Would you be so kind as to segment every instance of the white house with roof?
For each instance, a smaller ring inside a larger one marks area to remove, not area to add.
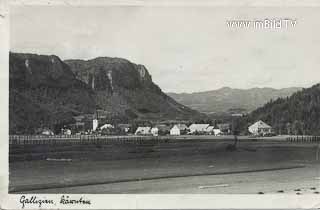
[[[131,128],[131,125],[129,124],[118,124],[117,127],[126,133],[128,133]]]
[[[62,129],[62,134],[65,135],[71,135],[72,133],[73,132],[69,129]]]
[[[170,135],[175,135],[173,136],[180,135],[181,135],[180,130],[177,125],[174,125],[170,130]]]
[[[138,127],[135,133],[135,135],[152,135],[151,131],[151,127]]]
[[[43,135],[54,135],[54,133],[49,129],[43,129],[41,133]]]
[[[191,134],[196,132],[205,133],[207,128],[211,125],[208,124],[191,124],[189,127],[190,132]]]
[[[178,136],[182,134],[188,130],[188,127],[184,124],[175,124],[170,130],[170,135],[173,136]]]
[[[159,129],[157,127],[153,127],[153,129],[152,127],[150,131],[153,136],[158,136]]]
[[[109,129],[107,128],[112,129],[115,127],[111,124],[105,124],[99,128],[102,130],[105,129]]]
[[[184,124],[175,124],[170,130],[170,135],[181,135],[182,133],[187,131],[188,129],[188,127]]]
[[[209,134],[213,134],[214,126],[208,126],[206,129],[206,133]]]
[[[272,127],[261,120],[260,120],[248,127],[249,132],[254,135],[260,135],[264,136],[264,135],[272,133]]]
[[[223,134],[222,133],[220,129],[219,128],[215,128],[214,130],[213,128],[213,133],[215,136],[219,136]]]
[[[220,129],[221,133],[226,134],[230,134],[231,132],[231,125],[228,123],[220,123],[222,124],[217,124],[217,127]]]

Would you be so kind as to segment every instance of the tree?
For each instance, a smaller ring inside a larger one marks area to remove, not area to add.
[[[240,133],[240,122],[238,118],[233,118],[232,125],[232,133],[234,136],[234,145],[236,149],[238,142],[238,137],[237,137]]]

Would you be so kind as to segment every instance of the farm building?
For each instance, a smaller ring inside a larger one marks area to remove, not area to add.
[[[192,134],[197,132],[200,133],[205,133],[207,128],[209,127],[209,124],[191,124],[189,127],[190,133]]]
[[[221,130],[219,129],[213,129],[213,134],[216,136],[218,136],[222,134]]]
[[[249,127],[248,129],[251,134],[256,135],[260,135],[264,136],[264,135],[272,133],[272,127],[264,122],[260,120],[250,126]]]
[[[212,133],[213,135],[214,126],[208,126],[206,129],[206,133],[211,135]]]
[[[113,125],[109,124],[105,124],[99,128],[102,129],[100,130],[106,129],[110,128],[108,129],[112,129],[115,127]]]
[[[62,132],[60,132],[64,135],[71,135],[72,133],[70,129],[62,129]]]
[[[95,130],[98,128],[98,119],[92,114],[83,114],[85,115],[81,115],[75,116],[73,117],[75,121],[75,123],[71,125],[70,125],[74,131],[79,132],[77,131]]]
[[[186,134],[186,133],[188,129],[188,127],[184,124],[177,124],[173,126],[170,130],[170,135],[177,135]]]
[[[128,133],[131,128],[131,125],[129,124],[118,124],[117,128],[118,126],[118,128],[126,133]]]
[[[41,135],[54,135],[54,133],[49,129],[45,129],[47,128],[43,129],[42,128]]]
[[[151,131],[151,127],[138,127],[135,133],[135,135],[151,135],[152,134]]]
[[[160,130],[156,127],[153,127],[151,130],[151,134],[154,136],[158,136],[158,132]]]
[[[230,124],[226,123],[221,123],[223,124],[217,124],[217,126],[220,130],[222,132],[220,133],[227,134],[231,133],[231,128]]]
[[[180,135],[180,130],[177,125],[174,125],[170,130],[170,135]]]
[[[158,128],[158,134],[161,135],[165,135],[170,134],[170,126],[168,126],[165,124],[158,124],[153,127]]]

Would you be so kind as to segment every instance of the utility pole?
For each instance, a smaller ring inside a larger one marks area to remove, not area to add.
[[[235,150],[238,144],[238,136],[237,138],[238,132],[238,128],[236,127],[238,127],[235,122],[235,116],[232,116],[232,132],[234,136],[234,146]]]

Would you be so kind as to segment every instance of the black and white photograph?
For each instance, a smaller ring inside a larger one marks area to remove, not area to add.
[[[319,7],[238,7],[186,5],[163,6],[123,5],[78,6],[68,5],[10,5],[9,58],[8,130],[9,194],[23,194],[22,208],[37,201],[31,194],[65,194],[65,202],[71,202],[66,194],[221,194],[299,196],[320,194],[320,19]],[[84,199],[79,203],[91,202]]]

